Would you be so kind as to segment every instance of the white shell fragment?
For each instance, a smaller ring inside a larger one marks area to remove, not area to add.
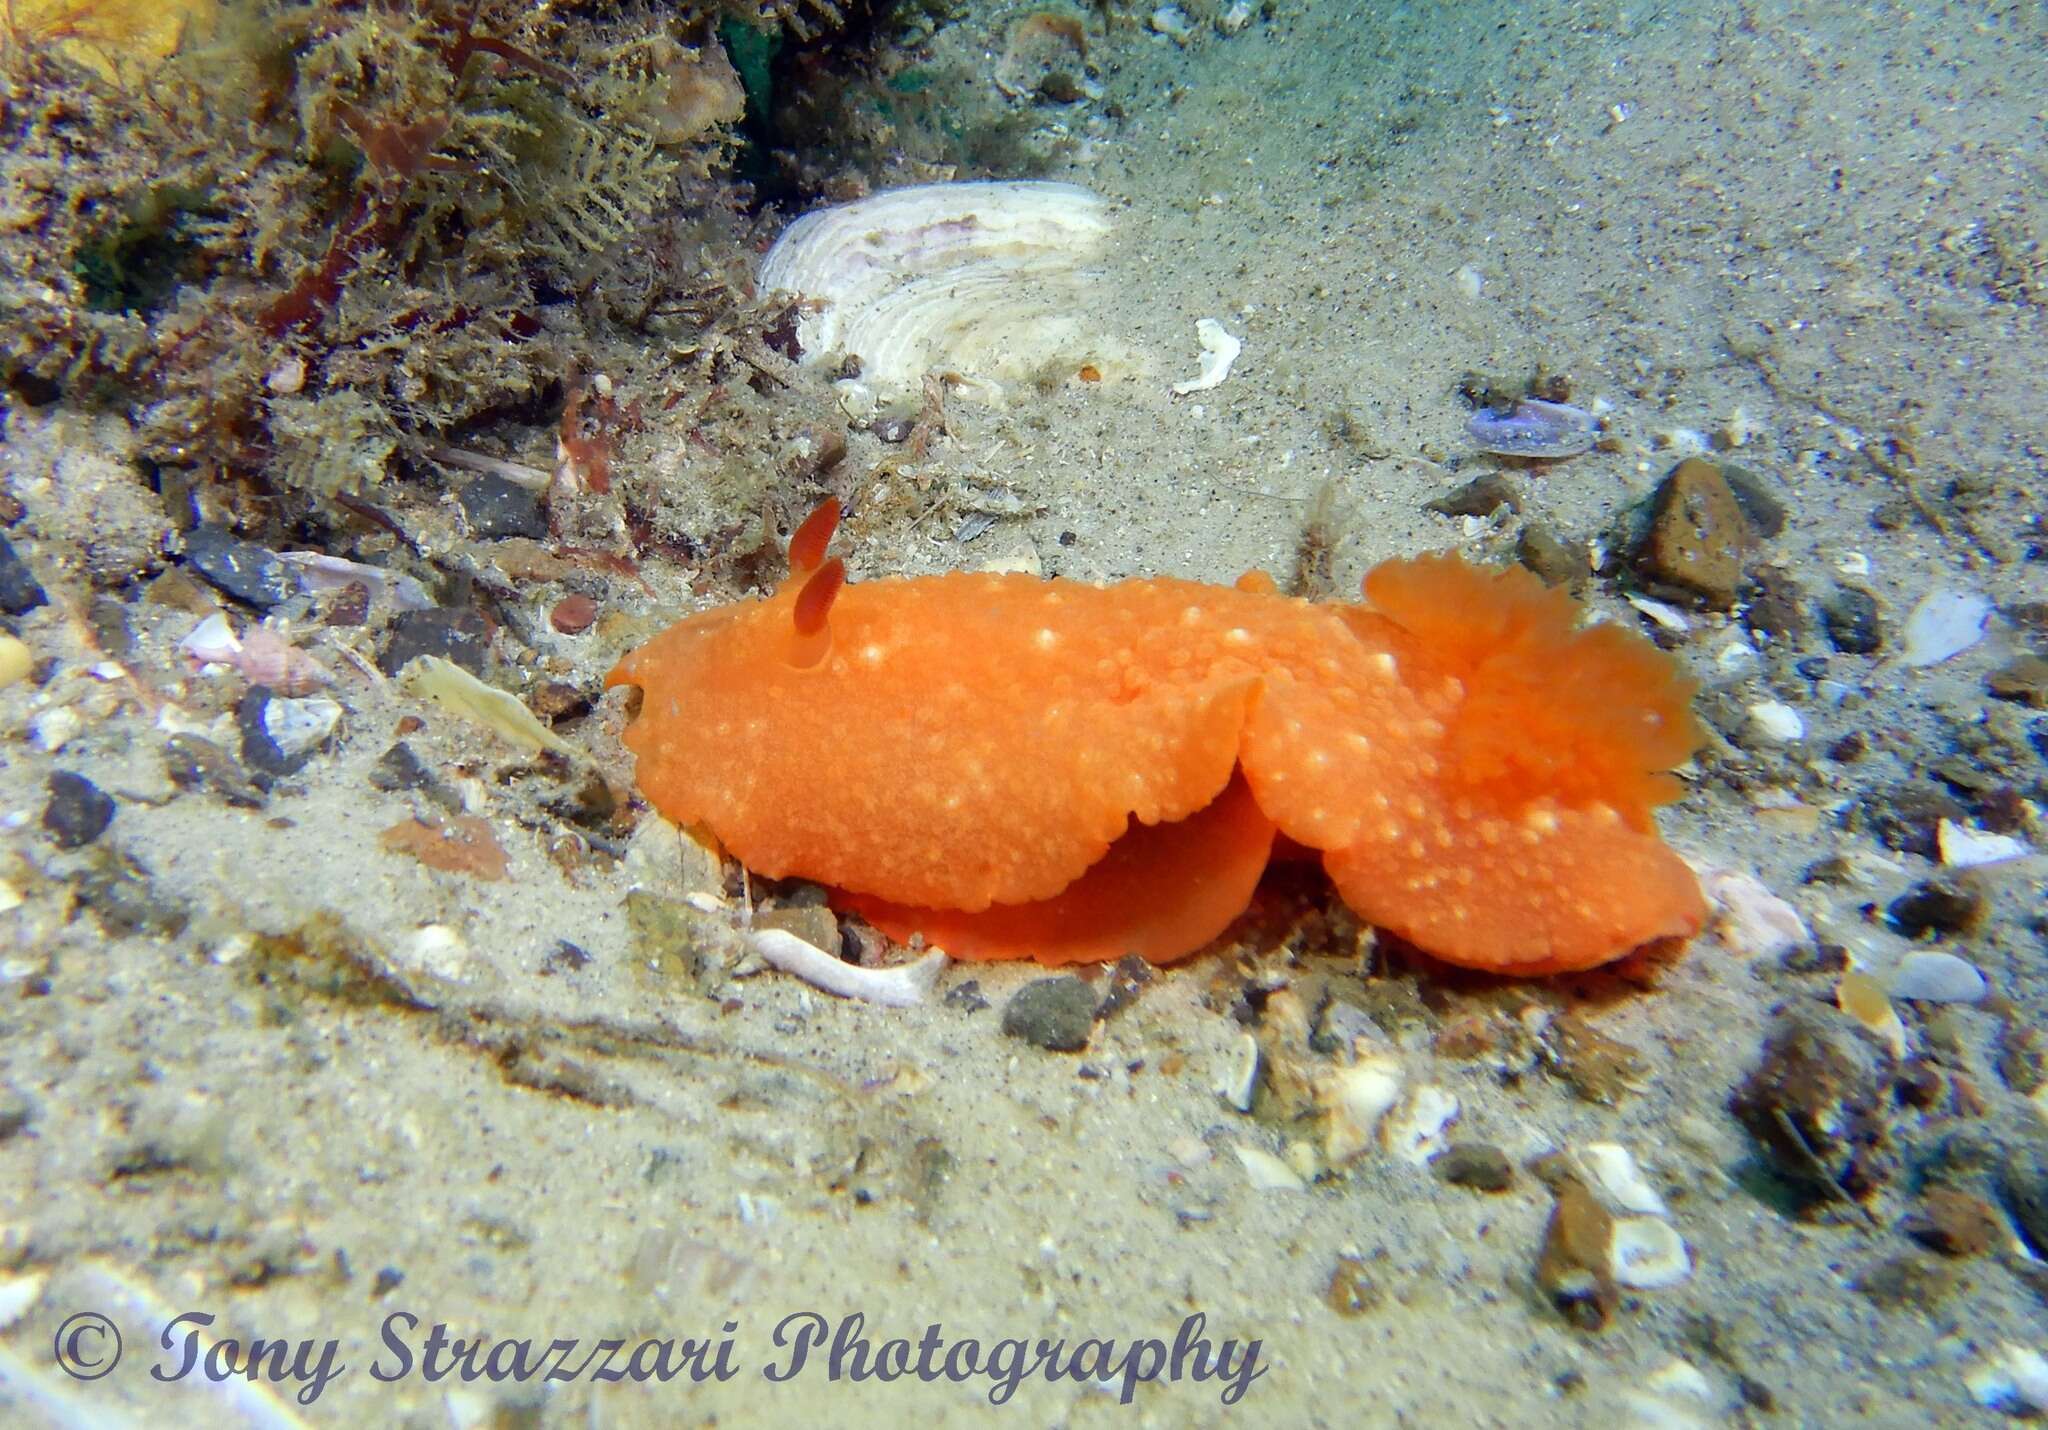
[[[1387,1116],[1381,1127],[1381,1139],[1388,1152],[1399,1160],[1417,1165],[1428,1162],[1446,1150],[1445,1128],[1460,1115],[1460,1099],[1445,1089],[1431,1085],[1417,1088]]]
[[[1255,1097],[1261,1066],[1261,1055],[1256,1037],[1244,1032],[1231,1054],[1223,1077],[1216,1090],[1225,1102],[1239,1112],[1250,1112]]]
[[[1318,1087],[1318,1100],[1327,1111],[1326,1156],[1334,1165],[1346,1162],[1370,1147],[1382,1120],[1400,1097],[1404,1073],[1399,1059],[1389,1054],[1372,1054],[1329,1075]]]
[[[796,334],[805,364],[858,357],[860,374],[849,382],[884,403],[918,395],[926,373],[941,368],[984,386],[1020,382],[1057,365],[1105,364],[1110,344],[1097,332],[1085,294],[1084,269],[1099,256],[1111,232],[1110,208],[1102,198],[1082,187],[1052,181],[946,183],[908,187],[807,214],[789,226],[764,259],[757,287],[801,298]]]
[[[1950,953],[1931,950],[1919,950],[1908,954],[1902,959],[1890,978],[1887,990],[1891,998],[1934,1003],[1973,1003],[1983,998],[1988,989],[1985,977],[1974,965]]]
[[[743,934],[750,948],[767,963],[829,993],[892,1007],[908,1007],[923,1002],[950,960],[944,952],[936,950],[911,963],[873,970],[849,963],[782,929],[749,929]]]
[[[2048,1411],[2048,1359],[2034,1349],[2006,1342],[1974,1364],[1965,1374],[1965,1385],[1974,1400],[1984,1407],[2015,1415],[2027,1415]]]
[[[1306,1183],[1300,1175],[1282,1159],[1260,1148],[1240,1144],[1233,1149],[1240,1161],[1254,1189],[1262,1191],[1280,1190],[1301,1191],[1306,1190]]]
[[[1242,351],[1242,341],[1227,331],[1219,320],[1204,317],[1196,323],[1198,341],[1203,350],[1198,377],[1173,384],[1172,391],[1177,397],[1217,387],[1228,378],[1235,361]]]
[[[1762,701],[1751,704],[1748,708],[1749,725],[1759,738],[1773,744],[1795,743],[1804,739],[1806,731],[1804,719],[1796,709],[1780,701]]]
[[[2024,857],[2031,852],[2030,846],[2016,836],[1985,832],[1942,818],[1937,825],[1937,841],[1942,865],[1952,868],[1967,868]]]
[[[1595,1184],[1595,1189],[1613,1209],[1624,1212],[1664,1217],[1670,1214],[1663,1199],[1644,1177],[1629,1151],[1618,1143],[1603,1142],[1588,1144],[1580,1149],[1580,1160]]]
[[[1905,622],[1902,659],[1907,666],[1924,667],[1939,663],[1974,645],[1982,637],[1993,603],[1978,594],[1943,589],[1930,592],[1917,603]]]
[[[1661,1289],[1682,1283],[1692,1274],[1692,1260],[1682,1238],[1665,1220],[1651,1214],[1622,1217],[1615,1220],[1610,1245],[1610,1268],[1615,1283],[1631,1289]]]
[[[1730,951],[1747,958],[1772,959],[1810,943],[1812,936],[1798,912],[1749,873],[1732,870],[1714,870],[1703,877],[1702,886],[1715,911],[1714,929]]]
[[[262,721],[266,734],[286,758],[292,758],[321,746],[336,728],[343,712],[338,702],[324,698],[276,699],[267,702],[263,708]]]

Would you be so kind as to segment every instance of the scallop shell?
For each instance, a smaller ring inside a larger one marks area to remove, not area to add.
[[[1100,256],[1113,229],[1107,201],[1078,185],[1040,180],[915,185],[806,214],[789,227],[763,260],[757,287],[801,298],[796,335],[806,364],[848,355],[859,358],[859,376],[848,380],[885,405],[919,393],[925,374],[937,369],[997,390],[1059,366],[1103,368],[1113,346],[1095,329],[1086,297],[1088,265]]]

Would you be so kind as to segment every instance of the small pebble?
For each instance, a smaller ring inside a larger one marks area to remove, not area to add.
[[[436,608],[403,613],[394,621],[392,635],[379,664],[386,675],[396,675],[413,660],[424,655],[439,656],[476,675],[483,674],[489,653],[491,629],[480,613],[470,609]]]
[[[17,617],[46,603],[47,597],[43,588],[7,538],[0,534],[0,612]]]
[[[1940,878],[1920,882],[1892,901],[1886,911],[1889,922],[1901,933],[1916,938],[1929,935],[1966,934],[1980,927],[1988,913],[1987,902],[1982,891],[1975,884],[1960,878]]]
[[[457,493],[457,500],[473,537],[486,540],[520,537],[536,540],[546,539],[548,533],[547,520],[541,509],[539,492],[498,475],[484,474],[466,483]]]
[[[97,839],[111,824],[117,809],[115,801],[84,776],[60,769],[51,773],[48,779],[49,798],[42,816],[42,826],[60,849],[79,849]]]
[[[236,706],[236,723],[241,736],[240,750],[243,766],[265,777],[275,777],[297,773],[311,758],[311,749],[289,754],[278,745],[269,728],[268,710],[279,699],[267,687],[253,686],[242,695]]]
[[[181,732],[170,737],[165,746],[165,763],[168,776],[180,789],[199,790],[213,794],[232,807],[255,809],[263,807],[267,797],[262,787],[253,780],[216,744],[199,736]]]
[[[1678,464],[1659,487],[1654,499],[1652,523],[1636,557],[1644,577],[1659,586],[1689,595],[1708,606],[1725,610],[1733,604],[1752,534],[1742,508],[1717,467],[1703,459],[1692,458]]]
[[[1003,1008],[1002,1033],[1051,1051],[1079,1051],[1087,1044],[1095,1019],[1098,998],[1088,984],[1076,976],[1041,978],[1018,990]]]
[[[1435,1175],[1447,1183],[1490,1193],[1499,1193],[1510,1189],[1514,1181],[1513,1163],[1499,1147],[1483,1143],[1463,1142],[1453,1144],[1431,1165]]]
[[[577,635],[587,630],[594,622],[598,613],[597,603],[589,596],[579,593],[572,593],[557,603],[550,614],[550,623],[557,632],[567,635]]]
[[[1512,512],[1520,511],[1520,499],[1508,481],[1500,472],[1489,472],[1474,479],[1451,493],[1427,503],[1425,509],[1436,514],[1461,517],[1486,517],[1503,506]]]
[[[222,592],[260,608],[272,607],[298,593],[301,586],[289,567],[270,549],[237,538],[218,526],[199,527],[184,538],[186,565]]]
[[[1998,1193],[2029,1247],[2039,1256],[2048,1258],[2048,1141],[2038,1139],[2022,1141],[2008,1148],[1998,1177]]]
[[[1875,654],[1883,647],[1883,638],[1877,602],[1871,592],[1853,587],[1843,587],[1822,606],[1823,625],[1834,649],[1842,654],[1863,655]]]
[[[2048,708],[2048,658],[2030,653],[2009,662],[1990,674],[1986,681],[1988,690],[1998,698],[2022,703],[2034,709]]]
[[[2003,1226],[1995,1210],[1980,1198],[1952,1187],[1934,1186],[1924,1193],[1919,1211],[1907,1218],[1902,1227],[1908,1235],[1928,1248],[1948,1257],[1963,1258],[1982,1254],[1995,1243]]]
[[[0,633],[0,688],[5,688],[20,682],[33,671],[35,663],[34,656],[26,644],[11,634]]]
[[[1908,954],[1899,964],[1889,980],[1888,991],[1893,998],[1934,1003],[1974,1003],[1983,998],[1987,990],[1987,983],[1981,971],[1962,958],[1942,951],[1919,950]]]

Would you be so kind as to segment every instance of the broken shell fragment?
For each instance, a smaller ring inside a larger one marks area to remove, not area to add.
[[[1173,384],[1172,390],[1176,397],[1215,388],[1227,379],[1236,360],[1242,351],[1242,341],[1227,331],[1219,320],[1204,318],[1197,321],[1197,338],[1202,350],[1198,377]]]
[[[858,357],[858,384],[884,403],[917,397],[926,373],[943,369],[965,391],[1001,391],[1058,365],[1074,371],[1085,364],[1104,372],[1117,366],[1112,344],[1094,328],[1084,269],[1100,256],[1112,229],[1107,202],[1077,185],[1039,181],[944,183],[903,188],[806,214],[789,227],[764,258],[757,287],[800,298],[795,337],[805,364]]]
[[[1616,1284],[1633,1289],[1659,1289],[1683,1283],[1692,1273],[1692,1261],[1682,1238],[1667,1222],[1655,1215],[1635,1215],[1615,1219],[1609,1245],[1610,1273]]]
[[[1399,1059],[1387,1054],[1374,1054],[1330,1074],[1317,1087],[1317,1098],[1327,1112],[1326,1156],[1333,1165],[1353,1159],[1370,1146],[1383,1118],[1399,1098],[1404,1076]]]
[[[1445,1128],[1459,1116],[1460,1100],[1447,1090],[1432,1085],[1415,1088],[1387,1117],[1380,1128],[1381,1140],[1387,1151],[1399,1160],[1416,1165],[1423,1164],[1446,1151]]]

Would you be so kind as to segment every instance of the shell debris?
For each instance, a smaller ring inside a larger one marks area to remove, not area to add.
[[[1202,350],[1198,375],[1194,378],[1174,383],[1171,390],[1177,397],[1218,387],[1228,378],[1243,347],[1242,340],[1231,334],[1218,319],[1202,318],[1196,324],[1197,338]]]
[[[1082,186],[1048,181],[995,181],[916,185],[808,213],[791,224],[764,258],[758,289],[801,298],[795,335],[806,365],[850,354],[860,360],[860,375],[841,383],[843,405],[886,407],[919,396],[925,374],[941,367],[968,380],[962,390],[995,394],[1060,362],[1107,372],[1120,367],[1118,345],[1095,329],[1085,269],[1102,254],[1113,230],[1108,202]]]

